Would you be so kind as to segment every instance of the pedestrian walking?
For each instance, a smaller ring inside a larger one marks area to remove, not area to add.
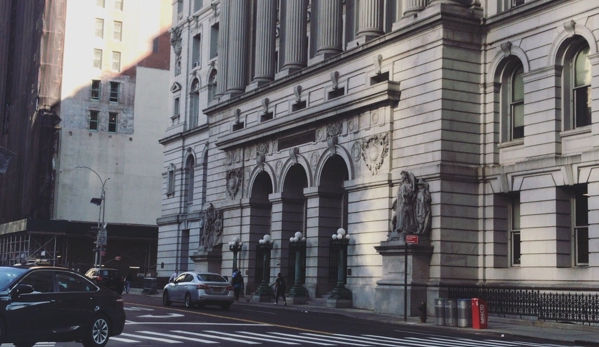
[[[132,275],[130,272],[128,272],[125,278],[125,288],[126,294],[129,294],[130,288],[131,287]]]
[[[234,293],[235,301],[238,302],[240,293],[243,291],[244,287],[244,282],[243,277],[240,270],[236,269],[235,268],[232,277],[232,282],[234,289]]]
[[[287,305],[285,294],[286,288],[286,283],[281,273],[278,273],[277,280],[276,278],[275,285],[275,305],[278,305],[278,301],[279,297],[283,297],[284,305]]]
[[[169,279],[169,282],[173,282],[178,275],[178,271],[176,268],[174,272]]]

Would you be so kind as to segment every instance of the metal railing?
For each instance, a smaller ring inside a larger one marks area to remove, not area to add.
[[[479,298],[487,301],[489,313],[503,315],[524,316],[535,317],[539,320],[546,320],[562,322],[599,323],[599,292],[586,292],[582,290],[574,292],[558,292],[547,290],[537,289],[475,287],[448,287],[448,296],[453,299],[464,298]]]

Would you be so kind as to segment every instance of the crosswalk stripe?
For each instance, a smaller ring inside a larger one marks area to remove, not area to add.
[[[312,340],[316,340],[316,339],[305,336],[296,335],[284,333],[276,332],[269,332],[269,334],[271,334],[279,336],[283,336],[291,338],[292,340],[307,343],[305,342],[309,343],[326,346],[335,346],[335,344],[323,342],[317,342]]]
[[[477,347],[480,346],[481,341],[478,340],[466,339],[463,338],[458,341],[463,345],[464,344],[471,346]],[[489,347],[498,346],[496,347],[505,346],[510,346],[505,344],[505,343],[509,343],[511,342],[504,341],[503,343],[499,344],[485,340],[485,347]],[[445,341],[450,341],[449,339],[443,338],[431,337],[430,339],[434,340]]]
[[[181,334],[185,334],[195,336],[207,337],[213,339],[231,341],[240,343],[245,344],[250,344],[252,345],[257,344],[261,344],[262,343],[251,341],[244,341],[240,340],[237,338],[232,338],[219,336],[215,336],[207,334],[178,330],[174,330],[170,332],[173,332]],[[204,332],[211,333],[213,332],[212,331],[206,331]]]
[[[458,347],[463,347],[464,345],[461,340],[462,339],[448,339],[445,341],[442,339],[436,340],[438,339],[430,338],[424,338],[406,337],[406,340],[409,340],[415,342],[419,342],[422,346],[422,343],[426,343],[426,346],[453,347],[451,346]],[[478,346],[480,346],[480,342],[479,341]]]
[[[236,334],[244,335],[243,337],[260,341],[264,341],[273,342],[272,338],[267,337],[263,334],[249,332],[243,331],[237,331]],[[299,343],[292,342],[282,341],[279,339],[277,339],[276,343],[280,344],[291,345],[299,345]]]
[[[141,335],[132,334],[128,333],[122,333],[121,336],[125,336],[135,338],[153,340],[168,343],[172,344],[181,343],[183,343],[180,341],[176,341],[160,338],[147,336]]]
[[[194,338],[177,335],[171,334],[162,333],[150,331],[137,331],[137,333],[141,333],[154,335],[166,337],[169,337],[173,339],[180,339],[184,340],[191,341],[208,344],[216,344],[220,342],[218,342],[209,340]]]
[[[363,335],[370,337],[380,339],[386,342],[392,342],[396,343],[397,346],[408,346],[423,347],[422,343],[417,342],[413,342],[405,340],[405,337],[400,339],[391,337],[374,335]]]
[[[394,337],[387,337],[372,335],[366,335],[356,336],[344,334],[332,334],[338,336],[342,336],[356,340],[362,341],[370,343],[374,343],[377,347],[380,346],[407,346],[403,342],[402,338]],[[421,345],[416,345],[419,346]]]
[[[112,336],[114,337],[110,337],[110,341],[114,341],[113,340],[122,342],[127,343],[140,343],[141,341],[129,339],[118,337]]]
[[[373,342],[377,346],[396,346],[394,345],[386,344],[382,344],[378,341],[374,341],[363,338],[359,336],[355,336],[338,334],[326,335],[326,340],[330,342],[337,342],[341,343],[348,344],[346,341],[350,341],[355,342],[348,345],[365,346],[372,346]],[[311,333],[302,333],[302,335],[314,336],[318,336],[323,337],[323,335]],[[366,343],[366,345],[358,344],[359,343]]]

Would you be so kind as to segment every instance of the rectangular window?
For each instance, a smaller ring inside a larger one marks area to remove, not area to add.
[[[180,117],[180,98],[176,97],[174,101],[174,107],[173,118],[177,118]]]
[[[196,12],[200,10],[203,6],[203,0],[194,0],[194,12]]]
[[[97,0],[97,6],[104,8],[105,6],[105,0]]]
[[[100,18],[96,18],[95,21],[95,36],[99,38],[103,38],[104,24],[104,20]]]
[[[99,115],[99,111],[91,110],[93,111],[90,111],[89,125],[89,129],[92,130],[98,130]]]
[[[99,80],[92,80],[91,93],[91,94],[90,98],[93,100],[100,100],[101,81]]]
[[[120,71],[121,67],[121,53],[119,52],[113,51],[112,54],[112,63],[111,67],[113,71]]]
[[[177,12],[178,14],[182,14],[183,10],[183,0],[177,0]]]
[[[110,82],[110,99],[109,97],[110,102],[118,102],[119,100],[120,87],[120,83],[116,82]]]
[[[520,194],[512,196],[510,203],[510,231],[509,229],[510,236],[511,266],[519,266],[521,263],[521,231],[520,216],[521,218],[520,209],[521,205],[520,200]]]
[[[118,21],[114,21],[113,30],[113,39],[117,41],[121,41],[122,39],[122,22]]]
[[[218,23],[211,27],[210,46],[210,59],[217,57],[218,53],[218,44],[219,28]]]
[[[100,49],[94,49],[94,56],[93,67],[98,69],[102,69],[102,50]]]
[[[167,191],[167,195],[174,194],[175,182],[175,175],[174,168],[172,167],[170,167],[168,171]]]
[[[201,48],[201,35],[197,35],[193,37],[192,54],[192,69],[200,66]]]
[[[589,213],[588,200],[587,185],[585,184],[575,186],[575,195],[573,203],[573,221],[575,248],[575,265],[588,265],[589,261],[589,240],[588,229]]]
[[[115,10],[117,10],[122,11],[123,9],[123,2],[125,1],[121,0],[115,0]]]
[[[113,112],[109,113],[108,132],[112,133],[116,133],[117,131],[118,114],[116,113],[111,113]]]

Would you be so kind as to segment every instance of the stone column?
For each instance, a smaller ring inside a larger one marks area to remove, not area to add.
[[[218,56],[217,58],[218,62],[217,67],[218,69],[216,91],[216,97],[224,95],[227,89],[226,85],[227,83],[227,68],[228,44],[229,12],[229,0],[221,0],[218,43]]]
[[[276,47],[275,49],[276,39],[276,12],[277,0],[257,0],[256,3],[256,42],[254,75],[251,87],[252,89],[259,86],[274,80],[276,68],[275,63]]]
[[[248,32],[249,6],[249,2],[233,0],[229,2],[230,8],[230,21],[229,26],[234,25],[236,29],[229,32],[228,49],[227,84],[226,92],[232,95],[236,95],[245,92],[247,76],[247,61],[246,56],[248,49]]]
[[[441,4],[439,3],[447,4],[458,5],[462,6],[460,0],[430,0],[429,4],[427,5],[430,6],[436,4]]]
[[[407,17],[412,16],[425,9],[427,4],[427,0],[403,0],[404,5],[403,8],[403,17]]]
[[[283,70],[287,72],[286,74],[292,73],[306,66],[307,60],[307,11],[307,0],[286,0],[285,5],[284,32],[284,59]]]
[[[359,37],[362,36],[366,37],[366,41],[368,41],[383,34],[384,33],[383,26],[383,18],[384,10],[383,8],[384,0],[359,0],[358,32],[357,33]]]
[[[317,23],[317,55],[322,55],[325,59],[342,52],[342,2],[337,0],[318,0],[317,3],[318,8],[317,9],[318,18]]]

